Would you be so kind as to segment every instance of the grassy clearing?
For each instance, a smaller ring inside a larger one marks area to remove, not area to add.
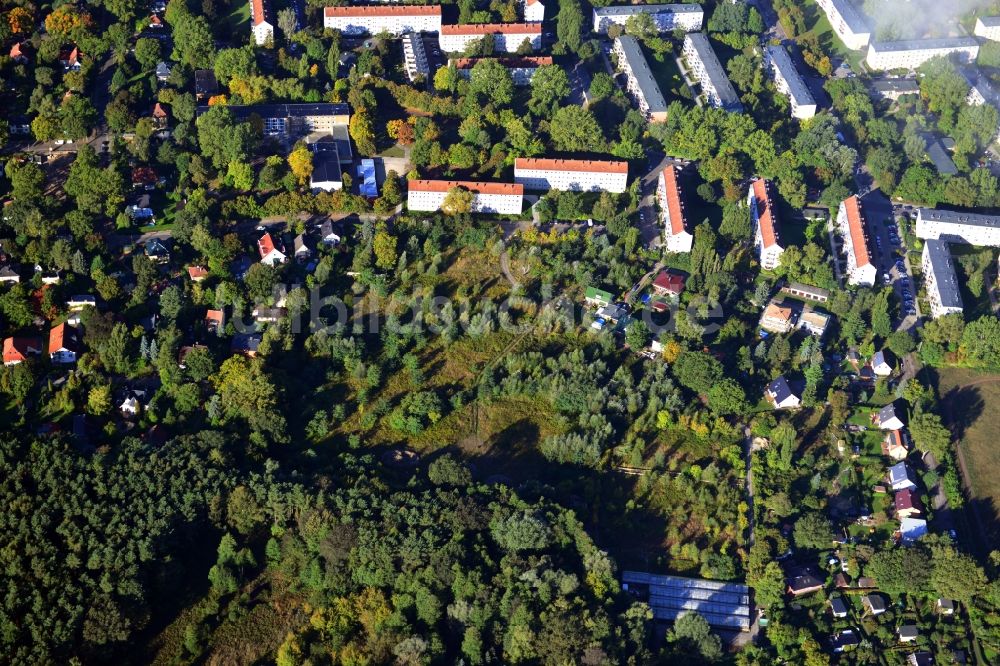
[[[825,14],[816,4],[814,0],[804,0],[803,9],[807,17],[815,17],[815,21],[810,27],[807,33],[817,37],[822,48],[832,57],[836,57],[846,60],[855,72],[861,72],[861,64],[866,54],[862,51],[853,51],[847,48],[833,30],[832,26]]]
[[[942,416],[958,437],[958,444],[963,454],[969,476],[974,501],[981,505],[980,515],[983,520],[991,520],[1000,526],[1000,476],[995,473],[1000,467],[1000,446],[997,442],[997,434],[1000,430],[1000,374],[991,374],[963,368],[945,368],[938,372],[938,389],[942,399]],[[995,530],[991,537],[995,543],[998,534]]]

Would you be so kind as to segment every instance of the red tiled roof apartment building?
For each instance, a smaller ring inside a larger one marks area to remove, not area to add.
[[[622,193],[626,191],[628,175],[628,163],[624,161],[606,161],[562,159],[516,158],[514,168],[514,180],[529,190],[547,191],[553,189],[564,191],[581,191]]]
[[[781,253],[785,250],[781,244],[779,218],[771,194],[771,187],[769,182],[763,179],[756,179],[752,183],[748,196],[748,202],[754,234],[755,249],[762,268],[772,270],[778,267]]]
[[[448,193],[456,189],[466,190],[473,194],[470,212],[516,215],[522,213],[524,186],[520,184],[465,181],[427,180],[409,180],[408,185],[408,207],[410,211],[421,211],[428,212],[441,210]]]
[[[686,253],[691,251],[693,243],[693,236],[688,229],[681,189],[678,178],[679,172],[675,166],[669,164],[658,176],[657,197],[660,210],[660,218],[663,225],[662,237],[664,246],[669,252]]]
[[[374,35],[384,31],[393,35],[399,35],[410,32],[440,32],[442,27],[441,22],[441,7],[437,5],[367,5],[359,6],[324,7],[324,28],[336,29],[348,35],[370,34]]]
[[[267,0],[251,0],[250,4],[251,10],[251,29],[256,45],[262,45],[267,44],[268,40],[273,39],[274,29],[271,22],[270,7]]]
[[[450,53],[462,53],[474,42],[490,35],[494,37],[494,51],[505,53],[515,53],[527,39],[533,50],[541,47],[542,23],[495,23],[493,24],[477,24],[447,25],[441,26],[439,40],[441,50]]]
[[[466,78],[470,78],[472,69],[478,62],[495,60],[509,70],[515,86],[524,86],[529,85],[534,75],[540,67],[554,64],[552,56],[507,56],[509,57],[481,58],[457,58],[450,61],[456,68],[459,74]]]
[[[878,271],[872,259],[867,232],[867,223],[860,198],[855,195],[843,201],[840,205],[837,218],[837,227],[844,240],[844,252],[847,257],[847,282],[851,285],[873,286],[878,276]]]

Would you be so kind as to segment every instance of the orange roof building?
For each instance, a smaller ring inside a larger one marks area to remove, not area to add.
[[[209,272],[208,269],[201,265],[189,266],[187,270],[188,271],[189,277],[193,282],[201,282],[209,276]]]
[[[339,30],[346,35],[377,34],[384,32],[397,36],[410,32],[441,32],[441,7],[437,5],[351,5],[353,6],[324,7],[324,28]]]
[[[472,201],[468,212],[516,215],[522,213],[524,185],[516,183],[501,183],[466,181],[428,180],[409,180],[408,185],[408,208],[412,211],[421,211],[428,212],[442,210],[447,196],[452,190],[464,190],[472,193]]]
[[[286,255],[277,248],[270,233],[266,232],[262,236],[258,241],[258,250],[261,258],[261,262],[272,266],[282,263],[286,260]]]
[[[564,191],[581,191],[623,193],[627,190],[628,170],[628,163],[624,161],[610,161],[532,158],[516,158],[514,166],[514,179],[527,189],[545,191],[553,189]]]
[[[500,53],[516,53],[526,40],[533,50],[541,47],[542,24],[538,22],[530,23],[497,23],[450,25],[441,26],[439,37],[439,45],[442,50],[449,53],[462,53],[474,42],[490,35],[494,36],[494,51]]]
[[[39,356],[43,351],[41,338],[27,337],[8,337],[3,342],[3,361],[5,366],[11,366],[26,361],[31,356]]]
[[[864,286],[873,286],[878,276],[878,270],[872,258],[867,231],[867,223],[860,198],[856,195],[848,198],[840,204],[837,220],[837,227],[844,240],[844,252],[847,258],[847,268],[846,273],[848,284]]]
[[[265,45],[269,40],[273,40],[274,27],[271,21],[271,14],[269,2],[266,0],[251,0],[250,4],[251,10],[251,30],[254,40],[257,45]]]
[[[693,244],[693,234],[689,231],[679,179],[679,170],[673,165],[668,165],[659,175],[658,179],[657,196],[660,212],[660,217],[663,228],[662,234],[664,246],[668,251],[684,253],[690,252]]]
[[[81,350],[79,331],[69,324],[61,323],[50,330],[48,353],[53,363],[68,364],[76,362],[77,356]]]
[[[780,256],[784,249],[781,243],[779,217],[772,196],[770,183],[764,179],[756,179],[752,182],[748,197],[748,202],[754,234],[755,249],[762,268],[766,270],[772,270],[778,267],[780,260]]]

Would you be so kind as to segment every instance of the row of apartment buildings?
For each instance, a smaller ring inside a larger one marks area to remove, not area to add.
[[[595,7],[593,11],[593,31],[599,34],[606,34],[611,26],[615,25],[624,26],[629,18],[638,14],[649,14],[660,32],[667,32],[680,29],[686,32],[701,30],[704,17],[704,13],[701,6],[697,4],[639,4],[602,7]]]
[[[834,31],[847,48],[854,50],[861,50],[868,46],[871,38],[871,30],[865,18],[852,3],[851,0],[817,0],[817,4],[825,13]]]
[[[841,202],[838,211],[836,226],[844,240],[844,252],[847,258],[847,264],[845,274],[848,284],[858,286],[874,286],[878,277],[878,271],[873,258],[868,231],[868,224],[860,197],[854,195]]]
[[[1000,216],[921,208],[917,211],[916,235],[923,240],[922,265],[925,287],[930,304],[932,317],[936,318],[944,315],[963,311],[963,305],[950,249],[950,244],[959,244],[996,247],[1000,246]]]
[[[685,35],[683,53],[690,73],[699,81],[703,93],[711,106],[733,112],[741,112],[743,108],[738,95],[733,87],[706,34],[702,32],[695,32]]]
[[[979,50],[979,42],[973,37],[954,37],[950,38],[910,40],[887,42],[870,42],[865,62],[870,69],[877,70],[914,69],[936,56],[957,56],[960,61],[968,63],[976,61]]]
[[[668,252],[686,253],[691,251],[693,243],[693,235],[690,231],[685,212],[685,206],[682,192],[679,182],[679,171],[675,166],[669,165],[658,175],[657,198],[660,209],[660,220],[663,229],[662,233],[663,245]]]
[[[1000,16],[991,16],[989,17],[978,17],[974,29],[975,35],[991,41],[1000,41]]]
[[[780,226],[780,219],[772,195],[772,186],[769,181],[761,178],[752,181],[748,194],[747,200],[754,234],[754,245],[756,255],[762,268],[766,270],[773,270],[779,266],[781,254],[785,251],[781,241]]]
[[[816,101],[795,65],[786,49],[780,45],[772,45],[765,48],[765,61],[772,74],[777,90],[788,97],[790,104],[792,117],[805,120],[815,116],[817,108]]]

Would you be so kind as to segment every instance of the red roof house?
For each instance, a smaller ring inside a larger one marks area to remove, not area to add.
[[[659,273],[654,280],[652,285],[655,292],[660,295],[668,295],[677,296],[683,292],[685,285],[685,278],[678,274],[664,270]]]
[[[30,355],[39,356],[42,352],[42,340],[38,338],[16,337],[9,337],[4,340],[3,345],[3,359],[4,365],[9,366],[18,364],[27,360]]]

